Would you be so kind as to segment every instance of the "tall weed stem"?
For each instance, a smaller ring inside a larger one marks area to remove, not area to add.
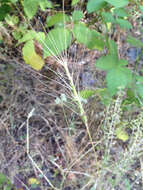
[[[90,133],[88,122],[87,116],[82,104],[81,99],[78,93],[74,84],[73,79],[69,71],[67,61],[63,61],[65,62],[62,64],[65,70],[67,76],[70,82],[70,85],[72,89],[73,93],[74,99],[79,109],[81,118],[82,118],[82,122],[83,121],[87,131],[89,138],[91,144],[93,149],[96,161],[97,164],[97,157],[94,146],[93,140]]]

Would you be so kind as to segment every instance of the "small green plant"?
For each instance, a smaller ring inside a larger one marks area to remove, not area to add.
[[[8,178],[7,180],[7,177],[2,173],[0,173],[0,189],[11,190],[13,188],[14,188],[12,184]]]
[[[12,8],[11,6],[13,2],[14,4],[14,1],[10,0],[0,0],[0,21],[3,21],[7,14],[11,12]]]

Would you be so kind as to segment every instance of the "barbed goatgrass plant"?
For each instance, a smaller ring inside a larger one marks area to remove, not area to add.
[[[138,119],[132,121],[131,128],[134,132],[131,138],[129,136],[126,130],[126,126],[130,123],[129,122],[125,125],[121,118],[122,112],[122,103],[126,106],[126,100],[132,96],[133,98],[130,103],[138,102],[138,106],[142,106],[143,88],[143,77],[136,72],[134,72],[128,67],[128,61],[119,57],[117,42],[111,38],[112,33],[117,26],[119,27],[119,32],[122,30],[129,32],[132,28],[131,20],[132,16],[127,6],[134,6],[138,12],[143,11],[143,6],[141,1],[127,0],[114,1],[112,0],[89,0],[86,4],[84,1],[72,0],[71,4],[73,12],[69,14],[64,10],[65,1],[63,0],[63,10],[60,12],[55,11],[56,7],[52,1],[44,0],[39,1],[35,0],[26,0],[22,1],[16,0],[0,0],[0,10],[4,10],[0,14],[1,26],[7,28],[9,25],[12,29],[12,36],[17,42],[16,46],[23,44],[22,53],[23,58],[26,64],[28,64],[35,70],[39,71],[44,67],[46,58],[52,56],[58,64],[64,68],[67,77],[69,81],[68,87],[70,90],[72,99],[73,99],[78,109],[79,114],[86,128],[92,148],[89,150],[94,152],[95,166],[96,175],[85,173],[88,177],[88,182],[80,189],[86,189],[87,187],[91,190],[111,189],[119,185],[125,172],[130,168],[131,164],[137,155],[140,159],[140,154],[142,142],[142,131],[139,129],[142,122],[142,111],[137,118]],[[95,90],[91,89],[86,89],[79,92],[77,89],[68,65],[69,56],[67,52],[68,48],[75,42],[81,44],[91,50],[97,49],[99,51],[106,50],[106,55],[101,56],[96,62],[95,67],[106,72],[105,82],[107,87],[104,89]],[[96,145],[91,134],[88,121],[88,116],[83,104],[82,98],[87,99],[97,94],[98,93],[106,107],[108,112],[103,123],[104,132],[103,141],[105,148],[105,152],[100,161],[98,161],[98,156],[95,149]],[[51,15],[46,17],[46,24],[44,27],[45,32],[39,32],[35,31],[30,23],[38,11],[39,8],[42,12],[51,11]],[[116,156],[119,156],[114,165],[110,152],[113,147],[115,138],[120,139],[123,143],[129,140],[129,150],[120,152],[122,153]],[[44,174],[30,155],[29,144],[29,120],[33,115],[33,109],[29,114],[27,121],[27,153],[32,163],[45,178],[52,189],[63,189],[54,186]],[[132,36],[128,36],[127,42],[136,47],[143,48],[143,43]],[[22,25],[19,18],[13,13],[13,9],[18,11],[20,6],[24,12],[24,16],[21,17],[26,21]],[[66,177],[66,172],[60,166],[53,162],[61,172],[64,181]],[[38,54],[35,49],[37,44],[43,55]],[[80,10],[79,7],[85,5],[87,10],[85,11]],[[4,39],[3,34],[1,31],[0,36],[2,42]],[[122,183],[123,188],[125,188],[129,182]],[[89,15],[89,21],[85,20]],[[113,116],[109,119],[109,113]],[[108,101],[105,101],[105,96],[107,97]],[[126,89],[127,93],[122,93]],[[78,159],[82,161],[82,156]],[[108,177],[108,172],[112,174]],[[101,183],[106,180],[105,184]],[[46,28],[49,32],[46,33]],[[115,174],[114,178],[111,177]]]

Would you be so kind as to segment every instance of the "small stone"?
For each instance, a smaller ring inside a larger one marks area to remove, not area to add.
[[[138,57],[140,53],[141,55],[141,48],[132,47],[127,50],[127,55],[131,62],[132,61],[136,61],[137,57],[137,55]]]
[[[90,72],[84,72],[81,74],[81,78],[83,87],[89,87],[94,86],[95,82],[95,80],[93,76]]]

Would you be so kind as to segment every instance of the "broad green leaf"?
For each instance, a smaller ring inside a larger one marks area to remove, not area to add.
[[[137,75],[136,78],[138,84],[143,83],[143,76],[141,76]]]
[[[83,16],[83,12],[79,10],[76,10],[72,13],[72,17],[73,21],[79,21]]]
[[[140,5],[139,7],[141,11],[142,13],[143,11],[143,6]]]
[[[11,3],[16,4],[16,2],[19,0],[10,0]]]
[[[58,13],[52,16],[48,16],[46,20],[47,25],[48,27],[52,26],[56,24],[62,23],[65,24],[65,22],[69,22],[70,20],[69,16],[63,13]]]
[[[19,27],[12,32],[13,37],[17,40],[20,40],[25,34],[26,32],[27,34],[28,28],[27,30],[28,27],[26,23],[19,24]],[[16,45],[17,47],[17,44]]]
[[[45,39],[45,34],[42,32],[38,32],[37,34],[37,32],[33,30],[31,30],[27,31],[27,32],[20,40],[19,38],[18,44],[29,41],[29,40],[33,40],[34,39],[42,43]]]
[[[119,61],[118,60],[118,54],[117,45],[114,40],[109,40],[111,39],[108,40],[109,46],[109,54],[113,56],[115,58],[115,62]]]
[[[88,42],[86,46],[90,49],[99,49],[97,50],[102,51],[103,50],[105,45],[104,38],[104,37],[99,34],[96,30],[90,30],[90,33]]]
[[[76,39],[78,43],[80,43],[84,44],[87,48],[92,49],[104,50],[103,49],[105,44],[104,42],[104,38],[95,30],[91,30],[83,24],[81,23],[77,24],[75,24],[73,30],[73,34]]]
[[[91,30],[87,27],[86,26],[85,24],[79,23],[80,24],[75,24],[73,30],[73,34],[76,39],[79,43],[82,43],[86,45],[87,43],[88,45],[89,38],[91,34],[90,31]]]
[[[63,51],[67,49],[71,43],[72,36],[69,30],[68,30],[64,28],[58,28],[51,30],[47,35],[45,41],[45,43],[43,43],[44,55],[45,58],[52,55],[53,56],[61,54],[62,52]]]
[[[121,19],[117,18],[116,21],[116,23],[120,25],[121,28],[126,29],[131,29],[132,27],[131,23],[127,20],[123,19]]]
[[[116,67],[118,63],[114,56],[110,55],[106,55],[108,56],[103,56],[97,60],[96,64],[95,65],[96,67],[102,70],[103,70],[107,71],[112,69]]]
[[[97,38],[99,38],[103,40],[105,39],[105,36],[101,35],[101,33],[100,33],[95,30],[91,30],[94,34],[95,36],[96,34]]]
[[[136,91],[141,98],[143,98],[143,84],[136,84]]]
[[[25,13],[28,18],[28,19],[32,19],[33,17],[36,13],[38,8],[38,3],[39,5],[38,0],[24,0],[24,5],[23,3],[24,7],[24,11]]]
[[[71,5],[73,6],[77,4],[77,3],[81,1],[79,0],[72,0],[72,4]]]
[[[111,103],[112,99],[111,95],[109,93],[107,88],[102,88],[104,89],[99,88],[101,89],[97,89],[96,92],[99,96],[100,98],[102,103],[107,106]]]
[[[114,9],[114,14],[119,17],[128,17],[128,14],[124,8],[116,8],[118,9]]]
[[[13,27],[15,25],[19,22],[19,18],[17,16],[13,15],[12,16],[8,14],[5,18],[5,20],[7,23],[9,25]]]
[[[15,40],[19,40],[22,36],[21,32],[20,32],[16,30],[15,29],[12,33],[13,36]],[[16,45],[17,47],[17,44]]]
[[[87,4],[87,9],[88,13],[91,13],[97,11],[102,8],[104,8],[106,4],[105,1],[106,0],[89,0]]]
[[[34,39],[35,39],[42,44],[42,43],[45,39],[45,33],[43,32],[40,32],[36,33],[36,35]]]
[[[106,79],[107,85],[109,92],[112,96],[115,95],[119,88],[125,89],[124,88],[128,86],[129,86],[132,81],[132,74],[130,70],[128,68],[124,67],[118,67],[114,68],[107,72]]]
[[[127,38],[127,42],[131,44],[132,46],[137,47],[141,47],[142,49],[143,45],[143,42],[142,42],[134,37],[133,37],[129,35]]]
[[[129,1],[128,3],[128,0],[119,0],[121,1],[117,0],[105,0],[106,2],[112,5],[116,8],[125,7],[127,4],[128,6]]]
[[[25,44],[23,48],[22,49],[23,58],[26,64],[28,64],[34,69],[38,71],[41,70],[44,65],[44,61],[43,60],[35,51],[34,45],[34,41],[32,40],[30,41],[29,41],[26,43]]]
[[[116,134],[117,138],[123,141],[124,142],[126,142],[129,138],[128,133],[122,128],[124,127],[118,127],[116,130]]]
[[[19,28],[18,29],[23,33],[27,32],[28,28],[28,24],[26,23],[21,23],[20,25],[19,23]]]
[[[87,90],[89,89],[80,91],[80,95],[83,99],[87,99],[94,95],[95,95],[96,91],[94,90]]]
[[[11,11],[11,7],[10,6],[6,4],[2,4],[0,7],[0,21],[3,21],[7,14]]]
[[[31,40],[35,38],[36,34],[37,33],[33,30],[29,30],[28,32],[27,30],[27,34],[26,32],[23,37],[18,41],[18,44]]]
[[[47,7],[48,8],[53,8],[53,6],[51,2],[52,1],[44,0],[39,0],[39,4],[42,11],[45,11]]]
[[[7,0],[0,0],[1,5],[2,4],[9,3],[11,1]]]
[[[124,66],[128,65],[128,61],[123,59],[120,59],[118,62],[119,65]]]
[[[112,14],[113,13],[107,12],[102,12],[102,16],[104,17],[104,21],[107,22],[115,23],[115,19]]]

